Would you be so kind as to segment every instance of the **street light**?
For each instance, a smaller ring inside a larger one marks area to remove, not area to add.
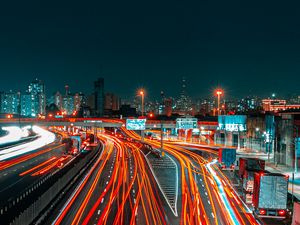
[[[295,158],[294,163],[294,173],[296,174],[298,172],[297,157],[297,152],[299,144],[298,141],[299,143],[299,130],[298,126],[293,125],[295,126],[294,127],[296,130],[296,136],[294,141],[295,143],[294,142],[294,147],[295,151],[294,149],[295,155],[294,153],[295,157],[294,155]]]
[[[144,116],[144,94],[145,96],[144,90],[140,90],[139,93],[141,97],[141,102],[142,100],[141,105],[142,103],[141,110],[142,116]]]
[[[294,189],[295,175],[296,175],[298,171],[297,158],[297,149],[298,151],[297,147],[299,146],[296,146],[300,144],[298,143],[299,139],[299,130],[298,126],[293,125],[295,126],[292,127],[296,129],[296,136],[294,140],[294,153],[295,151],[294,156],[295,157],[294,164],[294,172],[292,174],[292,203],[294,207]]]
[[[220,114],[220,102],[221,94],[222,96],[224,91],[221,89],[217,89],[215,93],[216,93],[217,97],[218,103],[217,107],[218,115]]]

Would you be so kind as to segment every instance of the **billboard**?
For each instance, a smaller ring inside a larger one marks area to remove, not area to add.
[[[146,119],[127,119],[126,122],[126,129],[131,130],[145,130],[146,128]]]
[[[244,115],[220,115],[222,116],[218,116],[218,128],[219,130],[234,131],[246,131],[246,116]]]
[[[196,123],[198,122],[197,118],[177,118],[176,121],[176,128],[179,129],[194,129],[198,128],[198,124]]]

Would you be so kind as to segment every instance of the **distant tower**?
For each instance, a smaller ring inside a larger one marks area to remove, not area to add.
[[[94,82],[94,86],[95,102],[95,107],[96,115],[99,116],[103,116],[104,112],[104,98],[105,100],[104,91],[104,78],[100,77],[102,78],[97,78],[99,79]]]
[[[184,77],[182,77],[181,84],[181,90],[180,95],[177,101],[176,108],[177,113],[181,114],[182,115],[186,115],[190,114],[191,103],[191,99],[188,97],[186,89],[186,78]]]
[[[162,103],[165,97],[164,92],[162,90],[161,93],[160,92]]]
[[[184,96],[186,95],[186,81],[185,77],[182,77],[182,86],[180,87],[182,87],[181,91],[181,95]]]
[[[159,109],[158,112],[159,110],[159,115],[163,115],[165,110],[164,99],[165,99],[164,92],[162,91],[160,92],[161,98],[161,100],[159,104]]]
[[[67,85],[65,85],[65,95],[67,96],[69,93],[69,86]]]

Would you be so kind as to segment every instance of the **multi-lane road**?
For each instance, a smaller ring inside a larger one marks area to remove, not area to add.
[[[108,132],[99,134],[100,148],[94,147],[82,154],[91,154],[91,151],[99,151],[81,176],[77,177],[70,189],[60,197],[52,211],[42,220],[42,224],[70,224],[74,225],[85,224],[104,224],[121,225],[125,224],[150,225],[178,224],[183,225],[193,224],[197,225],[202,224],[259,224],[245,204],[241,200],[232,187],[226,176],[219,170],[214,161],[218,153],[212,149],[180,143],[164,143],[162,159],[158,157],[154,150],[145,150],[145,145],[141,144],[141,137],[135,133],[127,130],[123,127],[120,132],[123,134],[115,136]],[[70,160],[71,156],[62,155],[63,147],[59,143],[45,142],[43,146],[33,150],[25,146],[26,151],[16,157],[8,158],[0,163],[0,181],[2,185],[0,191],[0,199],[5,200],[10,190],[10,195],[15,195],[19,189],[29,184],[53,169],[57,169],[56,165],[59,160]],[[145,138],[144,142],[153,149],[160,149],[160,142]],[[11,153],[16,151],[7,151]]]
[[[148,154],[141,150],[142,145],[137,141],[141,138],[135,133],[123,129],[122,139],[111,135],[103,134],[98,135],[102,143],[102,151],[95,163],[60,204],[47,220],[46,224],[145,224],[149,225],[158,224],[258,224],[245,205],[243,204],[220,171],[209,161],[217,154],[212,150],[191,146],[180,146],[176,144],[165,144],[164,148],[165,156],[170,158],[176,165],[178,172],[170,175],[177,176],[177,184],[175,210],[169,204],[161,184],[165,178],[156,173],[147,157]],[[159,143],[152,140],[144,140],[154,148],[159,148]]]
[[[181,202],[178,203],[181,205],[180,220],[179,218],[180,224],[257,224],[255,219],[247,208],[238,197],[234,190],[230,187],[229,183],[219,170],[214,165],[210,163],[210,159],[216,158],[216,152],[213,150],[200,148],[200,147],[173,144],[164,144],[164,151],[174,159],[180,168],[180,172],[178,175],[181,181],[180,186],[181,186],[179,195],[181,196]],[[145,142],[159,149],[160,144],[155,141],[145,139]],[[141,139],[138,135],[132,132],[122,129],[126,134],[136,139]]]
[[[145,159],[138,147],[133,143],[122,140],[106,135],[100,135],[103,143],[103,148],[101,154],[94,164],[69,196],[65,200],[59,208],[56,216],[52,215],[49,219],[48,224],[145,224],[149,225],[154,224],[170,224],[167,220],[166,214],[163,206],[167,204],[162,203],[161,195],[153,176]]]

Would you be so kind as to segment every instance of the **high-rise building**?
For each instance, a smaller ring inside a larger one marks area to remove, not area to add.
[[[261,102],[259,98],[254,96],[248,96],[248,97],[241,99],[238,104],[237,110],[240,112],[246,112],[259,110],[261,106]]]
[[[74,94],[74,107],[77,112],[80,111],[80,110],[82,106],[86,106],[87,102],[86,97],[83,93],[79,92],[79,93]]]
[[[65,95],[61,95],[58,91],[53,97],[53,103],[57,106],[60,111],[65,112],[66,115],[76,115],[79,110],[80,110],[82,106],[86,104],[86,100],[84,94],[80,93],[76,93],[74,94],[69,92],[69,87],[67,84],[65,87]]]
[[[31,95],[27,93],[28,94],[25,94],[21,95],[21,115],[24,116],[31,116],[32,114],[31,101],[32,103]]]
[[[204,100],[200,100],[199,107],[199,111],[198,111],[200,115],[206,116],[207,115],[213,115],[214,113],[214,109],[215,103],[214,99],[202,99]]]
[[[170,98],[166,98],[163,91],[161,91],[161,99],[158,109],[158,114],[161,115],[171,116],[172,114],[172,99]]]
[[[1,113],[14,114],[18,114],[19,100],[19,95],[17,92],[13,92],[11,91],[9,92],[4,92],[0,93],[0,102],[1,106],[0,109]]]
[[[104,112],[104,100],[105,96],[104,95],[104,78],[97,78],[99,79],[94,82],[94,86],[95,104],[95,112],[96,116],[103,116]]]
[[[65,115],[70,115],[74,113],[75,109],[74,98],[74,96],[70,94],[66,95],[65,94],[62,98],[62,110],[67,114]]]
[[[34,117],[40,114],[44,115],[45,113],[46,102],[45,89],[45,85],[40,80],[36,79],[36,80],[30,83],[28,87],[28,89],[25,95],[30,95],[30,101],[27,96],[26,99],[26,104],[30,104],[30,110],[26,111],[26,115],[24,116],[30,116]]]
[[[105,110],[112,111],[116,111],[120,109],[120,98],[116,95],[112,93],[106,93],[105,96]]]
[[[164,101],[164,113],[165,115],[170,117],[172,114],[172,99],[170,98],[165,98]]]
[[[54,102],[53,102],[57,107],[59,110],[62,110],[62,106],[63,100],[62,102],[62,97],[61,93],[57,91],[54,96]]]

